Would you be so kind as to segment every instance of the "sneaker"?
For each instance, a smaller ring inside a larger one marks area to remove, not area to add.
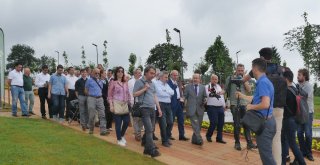
[[[123,137],[122,136],[121,141],[126,144],[127,142],[125,138]]]
[[[118,140],[118,145],[122,146],[123,147],[127,146],[126,145],[122,140]]]
[[[109,134],[109,132],[101,132],[100,134],[101,136],[105,136]]]

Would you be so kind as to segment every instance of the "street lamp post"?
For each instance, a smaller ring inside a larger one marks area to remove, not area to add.
[[[180,56],[181,60],[180,58],[181,62],[181,69],[180,67],[181,71],[181,79],[184,80],[183,73],[183,61],[182,52],[181,37],[181,31],[179,29],[175,28],[173,30],[177,32],[179,35],[179,42],[181,50],[181,58]]]
[[[236,53],[237,65],[238,63],[238,53],[240,53],[242,51],[240,50],[236,52]]]
[[[5,76],[4,77],[5,69],[5,52],[4,37],[4,33],[2,29],[0,27],[0,59],[1,63],[0,70],[1,74],[0,72],[0,84],[1,82],[0,90],[0,94],[1,94],[0,98],[0,102],[1,106],[0,104],[1,109],[4,109],[6,99],[5,96],[5,86],[4,88],[5,82],[4,80]],[[9,102],[10,104],[10,99]]]
[[[97,67],[98,65],[98,49],[97,44],[92,43],[92,45],[96,47],[97,59]]]
[[[55,52],[58,54],[58,66],[59,64],[59,51],[56,50]]]

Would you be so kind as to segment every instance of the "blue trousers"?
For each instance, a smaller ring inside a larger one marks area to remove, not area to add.
[[[64,118],[65,106],[65,95],[59,95],[51,94],[51,98],[53,107],[53,115],[55,115],[61,119]]]
[[[206,136],[206,137],[211,138],[216,127],[217,127],[217,135],[216,140],[222,140],[222,134],[224,122],[224,109],[221,105],[221,107],[211,106],[209,105],[207,110],[207,114],[210,121],[210,125],[207,131]]]
[[[125,114],[123,115],[113,115],[113,117],[115,121],[115,125],[117,140],[122,140],[120,139],[124,136],[129,124],[129,120],[130,120],[129,114]]]
[[[21,110],[22,111],[22,115],[26,115],[28,114],[27,107],[25,100],[25,96],[24,89],[21,87],[15,86],[11,86],[12,103],[12,114],[15,115],[17,114],[17,102],[19,98]]]
[[[176,105],[172,106],[171,105],[173,117],[173,121],[174,121],[176,117],[177,118],[178,128],[179,133],[179,137],[183,137],[185,136],[184,123],[184,119],[183,106],[179,100]],[[170,133],[168,136],[170,137],[172,136],[171,131],[172,133],[172,127]]]
[[[286,164],[286,159],[289,154],[289,145],[295,157],[295,161],[296,159],[298,161],[300,165],[304,165],[306,164],[305,162],[302,154],[298,147],[297,143],[296,142],[296,134],[298,125],[297,124],[294,118],[295,117],[290,117],[286,119],[283,119],[282,125],[281,136],[282,154],[282,164]]]
[[[309,121],[307,123],[299,125],[298,128],[298,134],[297,132],[301,153],[302,151],[303,156],[312,155],[312,127],[313,117],[313,113],[309,113]]]

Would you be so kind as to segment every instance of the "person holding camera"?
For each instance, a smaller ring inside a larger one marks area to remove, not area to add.
[[[241,99],[236,97],[235,94],[237,91],[242,93],[244,94],[249,93],[251,92],[251,88],[248,82],[243,83],[242,79],[244,75],[244,69],[245,69],[243,64],[238,64],[236,67],[236,71],[234,75],[230,76],[227,78],[225,86],[227,94],[227,97],[230,102],[230,105],[228,105],[228,109],[229,107],[233,116],[234,126],[234,135],[235,143],[234,147],[235,149],[240,151],[241,150],[240,137],[240,132],[241,128],[240,121],[242,119],[246,112],[246,107],[247,103],[245,99]],[[244,133],[247,144],[247,148],[249,149],[256,148],[252,141],[251,136],[250,130],[248,128],[244,127]]]
[[[210,125],[208,129],[206,134],[206,138],[208,142],[212,142],[211,138],[215,129],[215,128],[217,124],[217,131],[216,142],[219,143],[226,144],[226,143],[223,139],[222,133],[223,129],[224,121],[225,113],[224,115],[225,107],[224,92],[218,83],[219,80],[217,75],[212,74],[211,79],[211,83],[206,86],[207,100],[207,114],[209,118],[210,121]]]

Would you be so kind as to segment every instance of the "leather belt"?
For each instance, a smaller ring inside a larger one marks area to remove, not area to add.
[[[10,86],[20,87],[18,88],[23,88],[23,86],[13,85]]]
[[[95,99],[102,98],[102,96],[101,96],[88,96],[90,97],[97,98]]]

